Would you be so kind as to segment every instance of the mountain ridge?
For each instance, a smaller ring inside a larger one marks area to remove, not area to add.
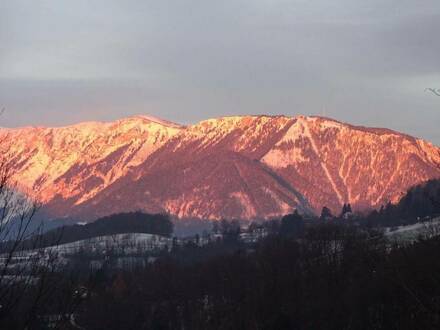
[[[46,212],[56,217],[73,216],[88,220],[113,213],[141,210],[154,213],[165,212],[180,218],[238,218],[251,219],[276,217],[296,209],[306,213],[317,213],[324,204],[336,212],[343,203],[350,202],[357,209],[377,207],[388,201],[395,201],[411,186],[429,179],[440,177],[440,149],[429,142],[393,130],[352,125],[328,118],[316,116],[253,115],[220,117],[185,126],[145,115],[139,115],[111,122],[91,122],[56,128],[34,128],[0,129],[0,137],[5,140],[10,163],[21,186],[43,202]]]

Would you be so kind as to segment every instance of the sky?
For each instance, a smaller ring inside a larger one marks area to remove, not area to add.
[[[83,121],[108,121],[137,114],[147,114],[185,124],[219,116],[252,114],[321,115],[358,125],[386,127],[424,138],[440,146],[440,97],[425,88],[440,89],[440,0],[386,0],[226,0],[218,1],[196,0],[123,0],[55,0],[0,0],[0,106],[6,109],[0,118],[0,126],[11,127],[32,125],[61,126]]]

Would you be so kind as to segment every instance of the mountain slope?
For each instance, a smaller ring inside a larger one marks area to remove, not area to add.
[[[427,142],[391,130],[358,127],[319,117],[251,116],[236,116],[208,120],[186,127],[148,117],[135,117],[112,123],[88,123],[56,129],[29,128],[1,131],[10,146],[11,161],[17,172],[16,177],[24,189],[35,192],[44,203],[46,212],[55,217],[67,216],[91,219],[112,213],[136,210],[151,212],[167,212],[181,218],[238,218],[247,219],[276,217],[297,208],[302,212],[319,212],[322,206],[326,205],[336,212],[347,201],[358,209],[376,207],[389,201],[397,201],[410,186],[440,176],[440,149]]]
[[[327,205],[338,212],[342,203],[349,202],[359,208],[376,207],[389,201],[396,202],[409,186],[440,176],[440,149],[424,141],[388,130],[357,127],[318,117],[311,118],[299,117],[289,131],[263,159],[269,166],[274,167],[281,176],[301,190],[313,205]]]
[[[58,128],[45,128],[31,127],[20,129],[1,130],[0,138],[8,151],[10,162],[16,174],[15,178],[26,192],[33,194],[44,203],[51,201],[54,197],[65,199],[74,199],[77,204],[92,197],[103,188],[111,184],[120,177],[125,175],[130,168],[141,163],[160,147],[171,137],[178,133],[183,127],[174,124],[163,122],[147,117],[133,117],[111,123],[100,123],[92,122]]]

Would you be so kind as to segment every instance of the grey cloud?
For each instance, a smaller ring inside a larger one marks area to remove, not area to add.
[[[8,125],[20,125],[33,123],[61,124],[78,120],[109,119],[141,112],[146,112],[172,120],[185,123],[222,115],[254,113],[315,114],[325,113],[335,118],[360,124],[390,127],[440,143],[440,136],[436,127],[440,119],[440,99],[423,92],[426,87],[440,88],[439,44],[437,38],[440,27],[440,3],[436,0],[416,1],[378,0],[309,1],[299,0],[170,1],[41,1],[5,0],[0,5],[0,101],[15,113],[6,119]]]

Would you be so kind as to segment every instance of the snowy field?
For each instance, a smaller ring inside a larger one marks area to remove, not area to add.
[[[426,237],[424,238],[435,236],[440,234],[440,216],[430,221],[404,226],[400,226],[393,228],[386,228],[385,234],[390,241],[399,242],[412,242],[421,237]]]
[[[172,239],[162,236],[143,233],[128,233],[124,234],[118,234],[105,236],[101,236],[64,244],[53,247],[44,248],[45,252],[56,252],[60,255],[65,256],[72,255],[84,251],[84,252],[99,253],[105,254],[113,251],[114,253],[119,254],[131,255],[133,254],[151,251],[167,249],[168,251],[172,246]]]

